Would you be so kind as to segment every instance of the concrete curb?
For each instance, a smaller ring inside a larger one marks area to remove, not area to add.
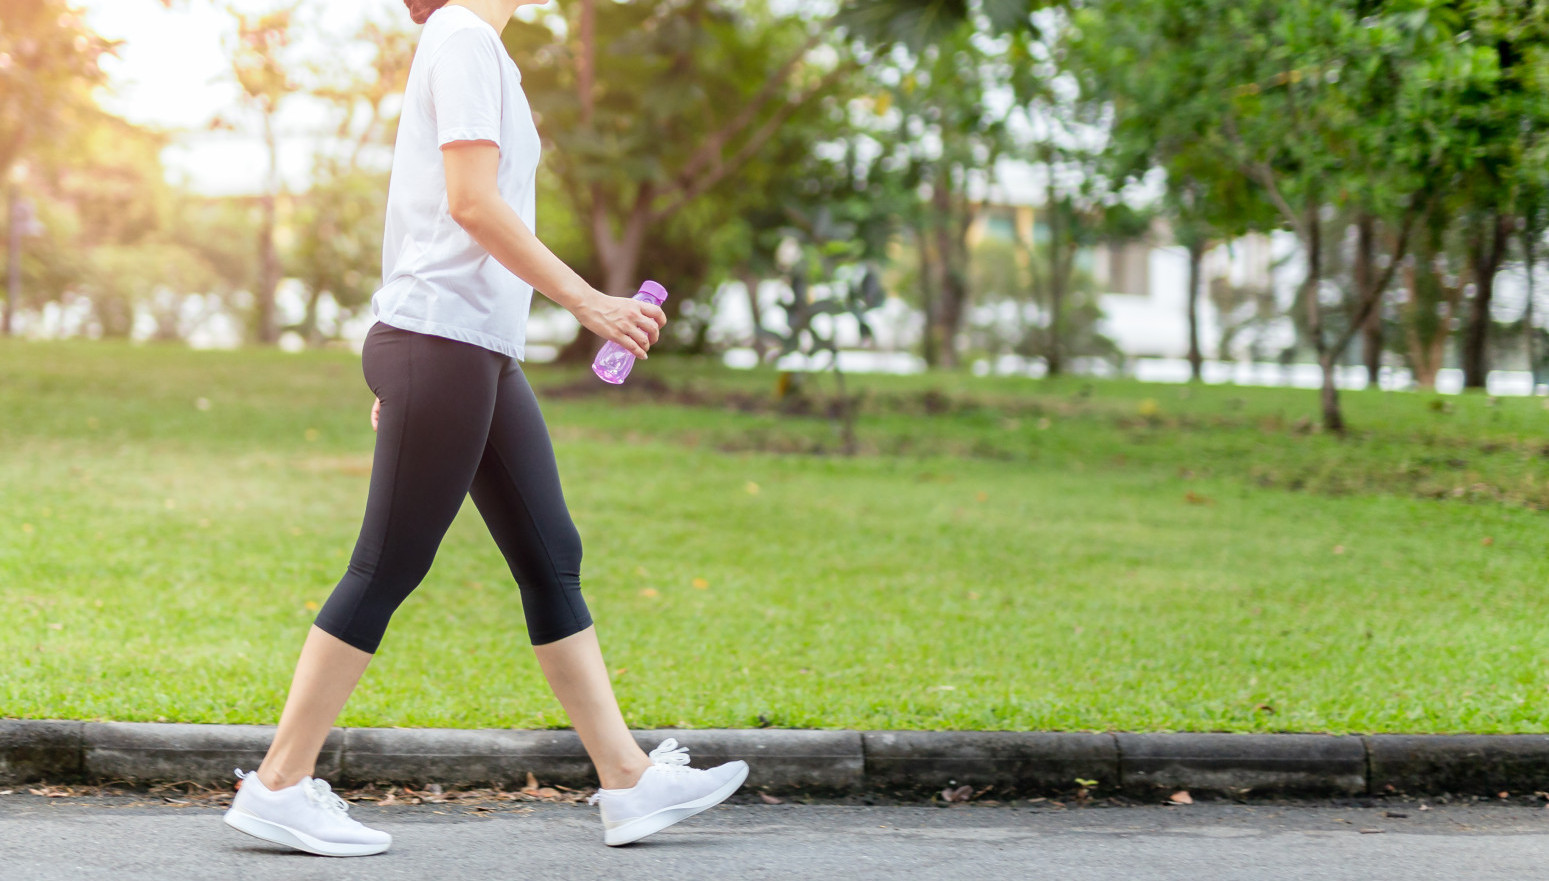
[[[1308,734],[1117,734],[1123,789],[1139,794],[1182,789],[1227,792],[1268,792],[1290,795],[1351,795],[1367,793],[1367,753],[1361,737]]]
[[[672,736],[691,749],[697,767],[741,757],[751,763],[750,788],[773,793],[888,793],[924,795],[955,785],[992,786],[996,796],[1061,793],[1096,782],[1096,792],[1152,797],[1179,789],[1233,795],[1497,794],[1549,790],[1549,735],[1130,734],[1126,733],[859,731],[767,729],[662,729],[635,733],[646,749]],[[112,783],[192,782],[209,785],[229,785],[233,766],[256,767],[274,734],[271,726],[0,720],[0,786],[38,781]],[[595,785],[592,770],[574,731],[399,729],[335,729],[324,745],[318,775],[342,784],[521,785],[529,772],[543,782],[576,787]]]

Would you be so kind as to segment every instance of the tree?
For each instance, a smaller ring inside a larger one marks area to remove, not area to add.
[[[323,342],[318,322],[319,305],[326,295],[344,310],[353,310],[367,303],[381,284],[381,252],[387,188],[387,174],[350,166],[347,162],[320,155],[315,163],[312,187],[299,201],[292,222],[297,238],[287,257],[291,272],[306,290],[306,308],[300,324],[294,328],[310,346]]]
[[[292,25],[296,6],[292,6],[260,14],[246,14],[231,6],[226,7],[237,23],[237,38],[231,53],[233,71],[248,106],[258,112],[268,160],[261,199],[262,221],[258,236],[259,275],[255,293],[255,336],[260,343],[272,344],[278,341],[279,335],[275,305],[275,293],[283,271],[275,240],[277,221],[277,201],[281,184],[279,172],[279,146],[276,119],[284,100],[302,88],[290,74],[291,62],[285,53],[292,41]],[[217,125],[231,126],[228,120],[217,120]]]
[[[797,255],[788,270],[791,296],[785,307],[788,328],[782,333],[762,329],[758,332],[778,344],[781,355],[799,352],[811,358],[820,353],[828,353],[828,369],[834,374],[837,386],[834,410],[840,424],[843,453],[853,455],[857,449],[854,405],[846,391],[845,378],[839,359],[836,316],[850,316],[856,321],[863,339],[870,339],[873,333],[867,321],[867,313],[881,305],[885,297],[876,267],[863,262],[864,247],[853,228],[835,220],[827,207],[822,207],[809,217],[793,211],[789,240],[797,245]]]
[[[354,42],[374,48],[371,64],[364,67],[347,66],[338,60],[317,65],[311,94],[323,100],[336,116],[329,141],[319,145],[315,155],[311,189],[298,199],[292,225],[299,235],[285,262],[306,291],[306,309],[296,330],[311,346],[324,341],[318,323],[320,303],[327,296],[343,310],[353,310],[367,303],[381,281],[381,250],[389,174],[368,164],[365,155],[368,146],[391,146],[397,123],[389,98],[404,91],[413,59],[414,45],[410,32],[367,19],[354,36]]]
[[[1528,148],[1549,126],[1549,96],[1545,96],[1546,51],[1549,47],[1549,14],[1541,4],[1503,3],[1498,0],[1460,0],[1451,5],[1462,45],[1447,59],[1451,65],[1434,72],[1460,79],[1468,86],[1466,100],[1457,103],[1449,120],[1448,133],[1462,157],[1455,191],[1461,194],[1459,208],[1472,288],[1461,353],[1465,388],[1484,388],[1489,370],[1489,343],[1495,282],[1522,212],[1525,186],[1531,186],[1532,171],[1524,170],[1524,162],[1534,161]]]
[[[1140,11],[1134,14],[1100,5],[1079,11],[1070,30],[1068,67],[1075,73],[1089,120],[1106,128],[1107,137],[1100,160],[1101,173],[1114,180],[1142,186],[1154,170],[1162,171],[1164,189],[1158,208],[1189,257],[1185,303],[1191,380],[1201,381],[1203,357],[1199,335],[1199,301],[1206,284],[1202,268],[1206,251],[1252,230],[1273,227],[1273,209],[1240,171],[1220,159],[1228,150],[1218,125],[1220,96],[1206,92],[1175,93],[1167,87],[1177,78],[1203,79],[1208,59],[1192,54],[1177,58],[1161,55],[1155,41],[1183,44],[1199,39],[1205,22],[1189,17],[1167,21],[1171,29],[1158,33],[1149,29],[1157,22]],[[1185,69],[1158,74],[1158,65]]]
[[[1535,170],[1526,175],[1521,202],[1520,251],[1524,265],[1526,284],[1523,321],[1524,331],[1525,357],[1535,390],[1542,382],[1542,353],[1536,345],[1539,334],[1536,324],[1536,272],[1546,233],[1549,229],[1549,193],[1541,162],[1524,163],[1524,167]]]
[[[1144,0],[1096,5],[1101,14],[1123,22],[1121,47],[1146,68],[1139,80],[1157,93],[1202,97],[1182,104],[1190,123],[1219,141],[1219,158],[1256,185],[1301,243],[1306,272],[1298,300],[1304,330],[1325,376],[1320,400],[1326,429],[1344,431],[1333,373],[1350,341],[1371,325],[1395,274],[1407,254],[1414,229],[1467,160],[1467,148],[1434,122],[1464,111],[1473,92],[1489,79],[1476,48],[1460,37],[1459,20],[1446,2],[1345,0],[1285,4],[1260,0],[1244,3]],[[1325,271],[1333,248],[1325,239],[1325,211],[1342,210],[1355,226],[1352,278],[1347,289],[1331,288]]]
[[[925,321],[923,355],[928,365],[958,366],[958,335],[971,298],[968,234],[974,211],[968,195],[970,178],[993,173],[999,158],[1012,147],[1007,121],[1015,106],[994,111],[990,93],[1004,88],[1033,61],[1026,47],[1040,35],[1032,17],[1034,10],[1064,5],[1056,0],[988,0],[972,10],[966,0],[850,0],[835,17],[835,22],[859,42],[876,50],[885,67],[892,69],[889,100],[897,109],[898,129],[895,141],[929,196],[906,213],[920,265],[918,284]]]
[[[7,187],[5,218],[9,241],[7,302],[0,319],[0,335],[10,335],[23,275],[20,220],[23,195],[16,169],[27,156],[41,156],[59,147],[75,128],[98,113],[91,92],[106,79],[100,66],[101,57],[114,53],[115,44],[90,30],[81,14],[64,0],[31,0],[0,6],[0,180]]]
[[[1008,129],[1009,109],[994,111],[988,94],[1008,81],[1010,60],[970,27],[962,27],[913,54],[895,46],[873,62],[873,74],[887,84],[884,118],[896,120],[896,126],[886,139],[891,149],[885,160],[897,166],[928,195],[909,204],[904,215],[921,261],[920,290],[925,319],[924,356],[929,366],[958,367],[958,339],[971,298],[968,233],[975,214],[969,186],[974,177],[989,174],[1012,145]]]
[[[649,236],[737,173],[769,143],[781,126],[801,111],[811,111],[855,65],[832,47],[817,52],[825,36],[801,19],[772,17],[760,4],[732,7],[710,0],[680,3],[661,0],[624,4],[579,0],[530,23],[514,20],[504,31],[505,45],[517,61],[546,142],[545,158],[580,223],[586,228],[604,292],[617,296],[632,295]],[[584,329],[562,358],[589,357],[598,340]],[[682,307],[674,297],[667,304],[670,312]]]
[[[97,112],[91,91],[106,80],[99,63],[102,57],[114,54],[116,44],[91,31],[80,12],[63,0],[31,0],[25,3],[12,3],[0,8],[0,179],[8,179],[15,163],[32,151],[55,147],[82,115]]]

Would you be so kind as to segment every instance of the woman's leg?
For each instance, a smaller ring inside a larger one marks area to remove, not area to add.
[[[573,724],[597,770],[601,787],[607,789],[626,789],[634,786],[651,761],[634,740],[626,724],[613,692],[594,626],[589,626],[578,633],[554,642],[534,646],[534,651],[547,680]]]
[[[525,618],[540,666],[592,759],[604,789],[630,788],[651,763],[633,739],[615,699],[590,615],[580,592],[581,541],[564,501],[550,437],[535,398],[516,360],[510,361],[501,375],[488,441],[470,492],[520,587]]]
[[[309,631],[300,656],[274,741],[258,771],[260,779],[270,791],[288,787],[314,773],[316,760],[330,730],[372,656],[313,626]]]
[[[270,789],[287,787],[312,774],[321,745],[380,642],[391,615],[428,572],[439,544],[462,504],[485,447],[503,356],[475,346],[376,324],[368,334],[362,359],[367,382],[382,403],[368,499],[362,528],[346,573],[322,608],[304,646],[273,744],[259,770],[260,780]]]

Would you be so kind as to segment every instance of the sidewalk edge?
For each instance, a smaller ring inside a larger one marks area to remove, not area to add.
[[[857,794],[881,792],[926,797],[967,785],[991,798],[1069,793],[1076,790],[1150,798],[1181,790],[1234,796],[1362,796],[1441,794],[1495,795],[1549,791],[1549,735],[1367,735],[971,731],[866,731],[806,729],[659,729],[634,732],[647,750],[670,736],[691,750],[698,767],[740,758],[752,765],[748,789],[775,794]],[[257,766],[274,731],[270,726],[0,719],[0,786],[40,781],[145,784],[184,781],[226,786],[234,766]],[[582,788],[594,784],[591,767],[573,730],[353,728],[331,731],[320,759],[318,775],[343,784],[520,785],[529,773],[544,782]]]

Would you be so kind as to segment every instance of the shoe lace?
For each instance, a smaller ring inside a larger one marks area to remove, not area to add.
[[[659,766],[666,770],[689,770],[688,765],[690,760],[687,748],[679,746],[675,738],[667,738],[648,754],[654,765]]]
[[[648,754],[654,766],[665,773],[681,773],[694,770],[689,765],[690,758],[686,747],[680,747],[675,738],[668,737]],[[596,805],[601,799],[605,790],[600,789],[586,800],[589,805]]]
[[[349,804],[334,792],[327,781],[315,778],[311,778],[303,784],[303,792],[308,801],[320,808],[343,815],[349,810]]]

